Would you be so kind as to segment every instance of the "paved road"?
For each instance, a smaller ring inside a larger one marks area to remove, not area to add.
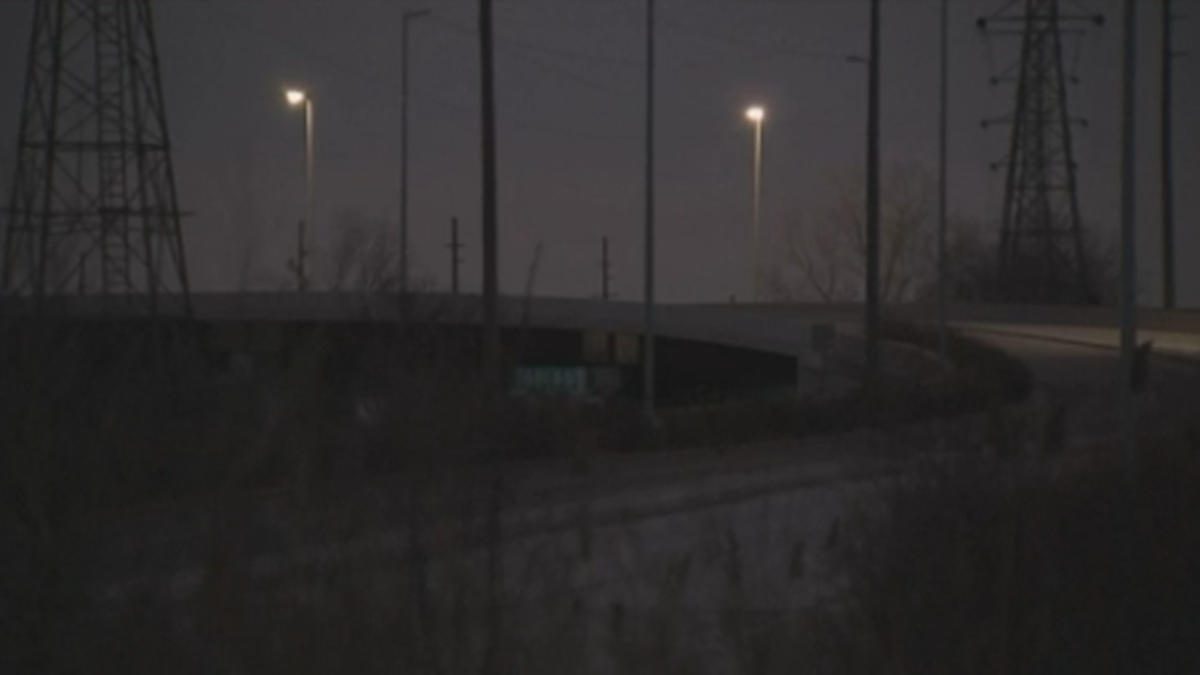
[[[1115,311],[1110,308],[1069,308],[958,306],[948,312],[953,328],[1005,351],[1022,361],[1033,373],[1040,401],[1067,404],[1070,435],[1082,443],[1116,437],[1118,420],[1119,340]],[[1138,331],[1138,343],[1153,341],[1154,347],[1147,390],[1138,400],[1141,427],[1154,430],[1172,429],[1193,421],[1196,401],[1200,401],[1200,312],[1143,310],[1138,319],[1147,327]],[[803,316],[811,323],[830,322],[843,334],[861,334],[862,307],[857,305],[809,305],[726,308],[731,313],[736,309],[757,325],[768,321],[770,316],[790,317]],[[896,319],[930,322],[934,314],[929,307],[889,307],[887,315]]]
[[[1113,439],[1118,433],[1119,413],[1118,387],[1121,376],[1118,332],[1110,328],[1081,328],[1065,326],[1035,325],[1014,329],[1011,325],[975,324],[961,325],[965,333],[994,345],[1021,359],[1035,376],[1038,388],[1047,399],[1067,405],[1072,439],[1079,441]],[[1200,357],[1200,336],[1179,332],[1144,331],[1138,341],[1152,340],[1163,347],[1151,361],[1146,391],[1138,396],[1139,423],[1144,430],[1157,431],[1176,428],[1195,422],[1196,401],[1200,400]]]

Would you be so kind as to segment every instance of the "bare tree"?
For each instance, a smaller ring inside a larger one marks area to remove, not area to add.
[[[1006,298],[1000,275],[999,244],[999,223],[961,216],[952,216],[948,221],[947,262],[947,296],[953,302],[1004,302]],[[1114,242],[1094,228],[1085,229],[1084,252],[1090,276],[1089,283],[1094,303],[1110,304],[1116,301],[1119,288],[1119,269],[1118,250]],[[936,293],[936,275],[924,279],[915,299],[932,300]]]
[[[862,298],[865,274],[866,243],[865,238],[864,189],[861,177],[840,173],[829,178],[833,195],[832,206],[810,226],[798,221],[787,233],[780,260],[769,273],[769,291],[777,298],[790,301],[815,300],[826,302],[851,301]],[[931,174],[925,167],[915,164],[896,164],[889,167],[884,178],[881,229],[881,297],[886,302],[897,302],[913,298],[932,269],[928,263],[932,256],[935,183]]]
[[[233,235],[229,239],[231,248],[230,255],[236,262],[236,289],[243,292],[251,289],[255,280],[255,268],[260,251],[261,243],[260,233],[263,220],[262,210],[253,187],[253,166],[248,156],[243,156],[237,167],[235,183],[227,188],[227,199],[226,218]]]
[[[989,225],[978,219],[961,216],[950,216],[947,225],[947,240],[946,291],[948,300],[959,302],[985,302],[995,298],[999,290],[998,259],[998,224]],[[936,296],[936,276],[925,281],[919,300],[933,300]]]
[[[388,236],[389,228],[386,220],[369,217],[356,209],[345,209],[335,219],[335,235],[329,250],[326,284],[330,290],[354,290],[368,292],[395,291],[399,286],[398,259],[393,240]]]

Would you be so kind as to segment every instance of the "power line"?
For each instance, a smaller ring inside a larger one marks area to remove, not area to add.
[[[313,50],[303,43],[287,37],[265,25],[241,15],[235,11],[217,9],[217,16],[223,16],[225,20],[239,27],[249,29],[256,38],[268,37],[273,42],[287,51],[311,61],[315,61],[351,76],[370,78],[377,84],[377,80],[391,78],[384,75],[384,69],[378,65],[367,67],[361,64],[345,62],[326,53]],[[220,6],[213,3],[204,5],[209,11]],[[263,45],[256,40],[255,45]]]
[[[768,55],[784,56],[795,58],[817,60],[844,61],[848,55],[844,53],[840,53],[809,50],[803,50],[787,47],[768,45],[729,36],[710,33],[677,23],[665,20],[659,20],[662,26],[680,33],[691,35]]]
[[[521,52],[520,48],[514,48],[512,40],[501,44],[498,40],[497,48],[529,63],[579,84],[627,98],[636,98],[639,94],[587,78],[548,62],[543,59]],[[571,130],[570,133],[602,140],[619,140],[633,142],[639,140],[640,136],[633,134],[610,135]],[[444,18],[438,18],[434,22],[466,37],[475,37],[477,32],[466,26]],[[532,50],[555,54],[570,54],[588,58],[590,56],[564,50],[547,49],[533,46]],[[721,135],[715,132],[711,134],[702,134],[674,137],[677,140],[701,140]],[[540,125],[526,125],[531,128],[536,126],[542,130],[561,131],[565,128]],[[631,64],[637,62],[630,59]]]
[[[745,50],[756,52],[763,56],[784,56],[801,59],[833,61],[843,61],[848,55],[844,53],[815,50],[805,50],[775,45],[765,45],[756,41],[708,32],[675,22],[660,20],[661,25],[676,32],[730,45]],[[533,52],[550,56],[634,67],[639,67],[644,64],[638,58],[583,52],[508,38],[498,42],[498,48],[513,54]],[[449,29],[470,37],[477,37],[477,31],[470,26],[442,17],[437,17],[433,20]],[[710,61],[691,62],[684,65],[697,66],[719,62],[715,59]]]
[[[608,85],[589,78],[584,77],[534,56],[510,49],[501,48],[512,56],[541,68],[558,76],[584,86],[617,94],[623,96],[633,96],[633,92]]]
[[[213,4],[204,6],[210,10],[215,7],[227,33],[231,27],[254,34],[256,46],[269,51],[283,51],[333,70],[379,89],[380,82],[388,82],[397,78],[384,65],[355,63],[312,48],[306,44],[283,35],[275,28]],[[543,71],[581,86],[630,99],[639,98],[639,93],[590,78],[536,55],[543,55],[624,65],[642,65],[637,58],[592,54],[506,38],[495,42],[497,49]],[[496,121],[506,127],[538,133],[602,142],[639,142],[641,137],[639,133],[602,133],[563,124],[542,122],[505,113]],[[781,55],[819,60],[844,62],[847,55],[828,52],[814,52],[777,47],[763,47],[747,41],[712,34],[664,21],[663,25],[710,39],[734,44],[766,56]],[[459,102],[424,92],[421,96],[422,102],[458,114],[475,118],[479,113],[479,104]],[[430,24],[473,39],[479,35],[476,29],[445,17],[431,14]],[[672,140],[700,140],[722,136],[724,132],[673,136]],[[703,68],[705,62],[688,62],[685,67]],[[775,126],[787,126],[781,122]]]
[[[517,51],[541,53],[550,56],[583,60],[605,63],[616,65],[639,66],[643,64],[638,58],[587,53],[555,47],[551,47],[531,42],[507,38],[498,46],[502,50],[511,52]],[[474,38],[478,36],[477,30],[471,27],[437,15],[431,15],[431,20],[448,29],[466,36]]]
[[[382,81],[391,81],[392,76],[374,68],[342,61],[327,54],[313,50],[279,34],[275,31],[254,21],[225,11],[224,18],[228,21],[253,31],[259,40],[255,43],[265,49],[272,50],[261,38],[265,38],[282,49],[340,72],[376,86]],[[613,141],[635,142],[638,138],[635,134],[618,135],[598,133],[563,125],[547,124],[506,116],[497,121],[505,126],[534,131],[608,142]],[[428,94],[421,95],[423,101],[453,112],[473,117],[479,116],[479,106],[463,104]],[[583,79],[560,69],[554,68],[561,76],[574,77],[579,81]],[[604,85],[588,82],[589,86],[614,90]],[[537,60],[540,66],[548,69],[552,68]],[[531,57],[523,57],[527,60],[536,60]]]
[[[497,49],[518,59],[580,85],[624,96],[634,96],[635,92],[612,86],[578,74],[530,53],[541,53],[558,57],[566,56],[573,57],[591,58],[590,56],[564,50],[547,48],[509,40],[497,43]],[[472,38],[477,37],[477,32],[465,26],[443,18],[435,18],[431,16],[431,22],[461,35]],[[636,64],[634,60],[624,60],[623,63]]]

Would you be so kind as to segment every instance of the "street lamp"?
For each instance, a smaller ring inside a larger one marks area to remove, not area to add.
[[[405,11],[402,16],[401,47],[402,66],[401,77],[401,109],[400,132],[401,137],[400,198],[400,288],[402,296],[408,289],[408,155],[409,143],[408,139],[409,83],[409,59],[408,40],[410,21],[430,15],[430,11],[426,9]]]
[[[761,182],[762,170],[762,144],[763,122],[765,118],[765,109],[760,106],[752,106],[746,110],[746,118],[754,123],[754,153],[753,176],[752,216],[753,230],[754,264],[753,295],[755,301],[761,300],[761,287],[762,275],[761,266],[760,225]]]
[[[314,173],[313,146],[313,104],[311,96],[305,90],[289,89],[284,93],[289,106],[296,107],[304,106],[305,116],[305,145],[306,167],[306,219],[311,226],[313,218],[313,177]]]
[[[312,98],[307,91],[300,89],[289,89],[282,95],[287,98],[288,104],[294,108],[304,106],[304,143],[305,165],[305,220],[300,222],[299,232],[295,234],[299,241],[296,247],[295,271],[300,291],[304,291],[307,285],[305,278],[305,221],[312,224]]]

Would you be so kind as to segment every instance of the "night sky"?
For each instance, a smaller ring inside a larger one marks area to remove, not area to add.
[[[399,199],[400,16],[405,10],[428,6],[434,15],[412,24],[410,224],[415,266],[447,286],[449,219],[459,216],[466,246],[463,287],[474,291],[479,285],[479,122],[476,5],[474,1],[344,2],[155,2],[155,10],[182,207],[196,214],[184,223],[194,289],[284,288],[295,225],[304,212],[303,114],[284,105],[284,85],[310,88],[315,102],[317,247],[328,240],[342,214],[353,210],[396,227]],[[778,242],[787,224],[820,214],[829,205],[831,173],[862,170],[864,154],[866,68],[845,58],[866,53],[867,2],[701,2],[664,0],[659,3],[658,186],[660,297],[667,301],[722,301],[750,290],[750,225],[751,129],[742,112],[752,102],[767,106],[763,219],[766,242]],[[598,294],[600,237],[611,238],[614,289],[621,299],[640,299],[643,215],[643,2],[498,1],[496,17],[502,292],[521,292],[536,248],[542,248],[535,293],[580,298]],[[974,22],[1002,2],[951,2],[950,211],[983,219],[999,219],[1003,177],[987,165],[1005,154],[1006,129],[981,130],[979,121],[1011,109],[1013,90],[989,86],[989,75],[1015,57],[1015,42],[980,38]],[[883,7],[883,153],[885,163],[921,163],[937,169],[938,3],[889,0]],[[1071,89],[1073,112],[1091,122],[1075,134],[1084,224],[1108,232],[1117,226],[1119,210],[1120,5],[1088,1],[1082,7],[1107,14],[1107,25],[1090,29],[1079,45],[1079,85]],[[1176,66],[1176,166],[1180,301],[1200,306],[1200,269],[1191,263],[1199,247],[1200,91],[1200,7],[1180,1],[1177,48],[1194,52]],[[1159,2],[1140,4],[1139,215],[1143,302],[1157,302]],[[0,2],[0,178],[12,172],[32,2]]]

